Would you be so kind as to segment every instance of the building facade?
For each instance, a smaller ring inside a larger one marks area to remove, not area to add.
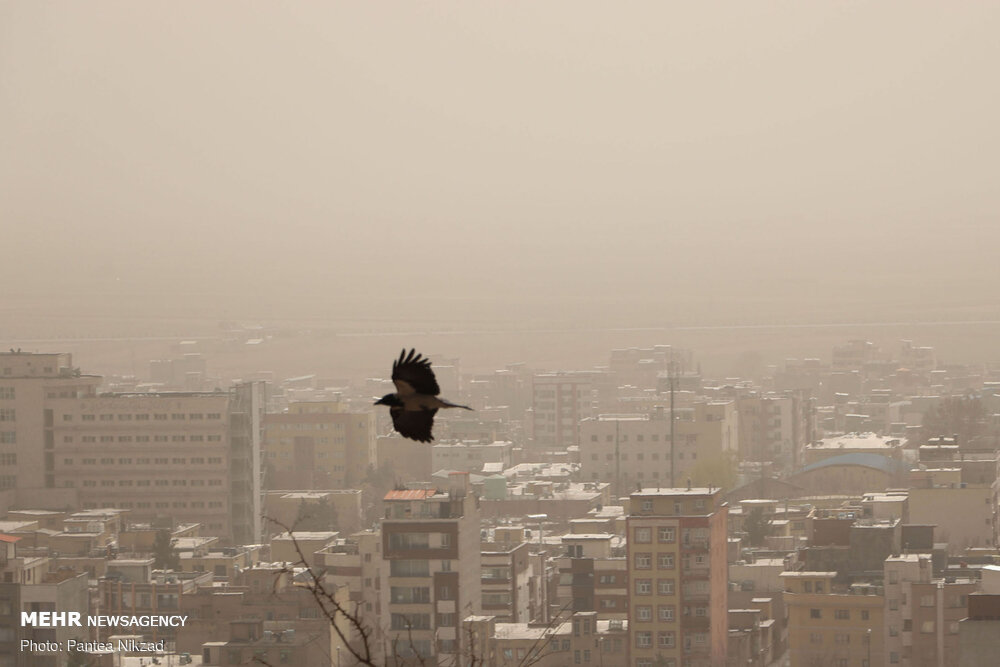
[[[706,667],[725,663],[728,638],[728,581],[726,547],[727,507],[718,488],[671,488],[636,492],[630,495],[627,523],[629,601],[628,620],[630,663],[633,667]]]

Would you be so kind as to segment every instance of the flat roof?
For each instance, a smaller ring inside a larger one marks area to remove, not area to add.
[[[684,487],[672,488],[661,488],[652,489],[645,489],[634,491],[629,495],[636,496],[661,496],[668,497],[678,495],[711,495],[720,491],[719,487],[702,487],[688,488]]]

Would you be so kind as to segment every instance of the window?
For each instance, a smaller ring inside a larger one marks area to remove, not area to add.
[[[658,607],[658,617],[660,621],[673,621],[675,616],[675,611],[673,606],[662,605]]]
[[[867,610],[861,610],[860,615],[861,613],[861,620],[869,620],[870,614],[871,613]]]
[[[658,633],[658,639],[657,643],[659,648],[673,648],[675,645],[675,632],[668,631]]]
[[[672,569],[675,567],[674,562],[674,553],[660,553],[658,557],[658,569]]]
[[[635,579],[635,593],[638,595],[650,595],[652,592],[652,580],[648,579]]]
[[[652,645],[652,631],[638,631],[636,634],[636,648],[650,648]]]
[[[935,621],[922,621],[920,632],[927,634],[934,633],[935,629]]]
[[[647,512],[651,512],[653,509],[653,502],[650,500],[646,500],[642,502],[642,511]]]
[[[821,619],[822,617],[821,610],[819,609],[814,608],[810,609],[810,618],[813,619]]]
[[[650,621],[652,620],[652,607],[645,605],[638,605],[636,608],[636,612],[637,620],[641,622]]]
[[[810,633],[809,640],[811,644],[822,644],[822,634],[813,632],[814,633]]]
[[[651,543],[651,528],[645,527],[635,528],[635,538],[637,543]]]
[[[674,579],[658,579],[658,593],[661,595],[674,595],[675,585]]]
[[[850,611],[843,609],[835,610],[835,619],[840,620],[850,620]]]
[[[931,607],[935,606],[935,595],[923,595],[920,599],[920,607]]]
[[[836,633],[834,636],[835,644],[850,644],[850,635],[846,633]]]
[[[658,528],[658,541],[662,543],[671,543],[675,542],[675,528],[671,526],[662,526]]]
[[[635,553],[635,567],[638,569],[651,569],[652,558],[650,553]]]

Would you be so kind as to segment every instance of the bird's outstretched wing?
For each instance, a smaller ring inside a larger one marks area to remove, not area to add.
[[[392,372],[392,380],[396,388],[396,393],[402,398],[416,393],[435,396],[439,394],[440,390],[434,374],[431,368],[431,363],[421,355],[415,353],[415,349],[411,349],[408,354],[404,348],[398,360],[394,361]]]
[[[392,407],[390,411],[394,428],[401,436],[420,442],[429,442],[433,441],[432,429],[434,416],[438,409],[407,411],[400,407]]]

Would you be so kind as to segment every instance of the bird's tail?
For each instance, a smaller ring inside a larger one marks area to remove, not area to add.
[[[445,408],[460,408],[472,411],[472,408],[464,405],[455,404],[445,400],[441,400]]]

